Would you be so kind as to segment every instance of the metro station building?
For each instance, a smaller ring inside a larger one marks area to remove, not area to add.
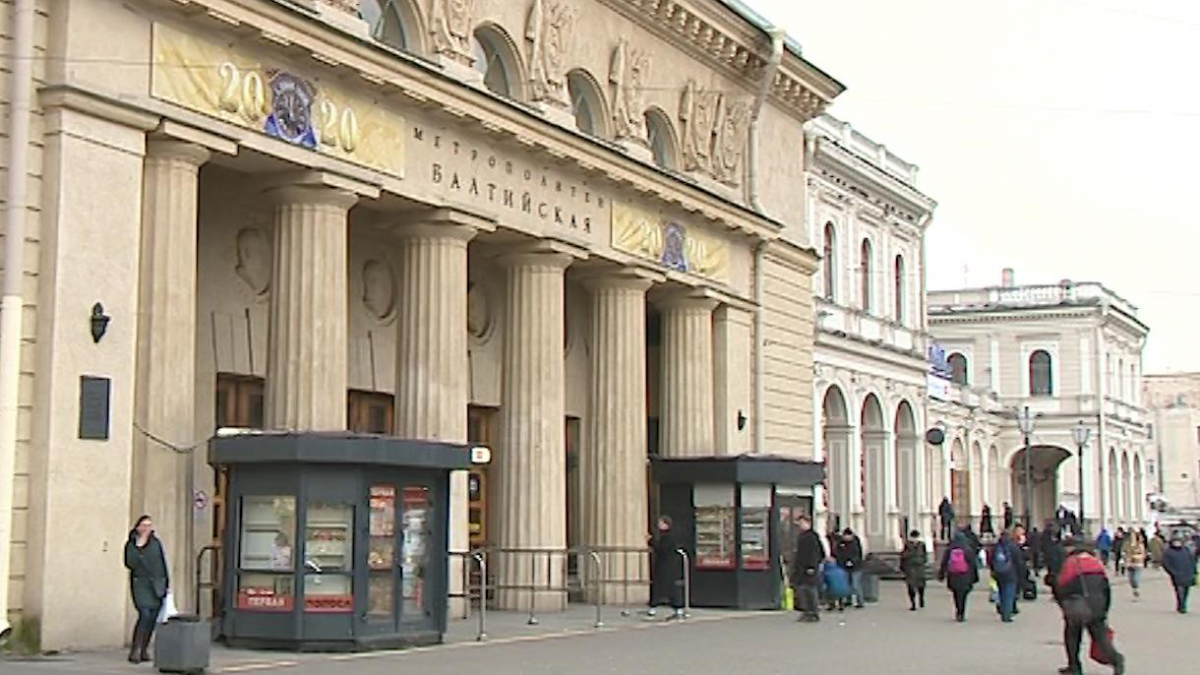
[[[4,165],[26,169],[5,196],[23,224],[20,292],[7,298],[0,379],[13,383],[0,423],[0,602],[19,631],[39,630],[42,650],[119,645],[128,631],[129,594],[120,552],[133,519],[152,514],[168,552],[177,596],[191,598],[195,554],[217,536],[223,486],[206,459],[206,442],[220,426],[303,431],[356,431],[490,446],[492,465],[453,480],[451,550],[486,544],[509,548],[642,547],[654,512],[647,459],[757,454],[813,459],[813,273],[818,262],[805,226],[804,128],[843,88],[800,56],[799,49],[734,0],[16,0],[5,4],[0,27],[10,46],[2,100],[12,114]],[[549,593],[535,602],[548,609],[565,600]],[[4,221],[4,245],[10,249],[14,222]]]

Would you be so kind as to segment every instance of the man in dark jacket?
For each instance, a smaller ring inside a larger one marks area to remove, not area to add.
[[[1065,546],[1069,543],[1074,545],[1074,541],[1069,537],[1060,539],[1058,531],[1050,527],[1043,536],[1041,551],[1043,561],[1047,570],[1047,585],[1053,586],[1053,580],[1057,578],[1066,556]]]
[[[988,565],[998,585],[999,596],[997,608],[1004,623],[1011,622],[1016,609],[1016,601],[1019,581],[1025,577],[1023,556],[1007,531],[1001,533],[999,540],[992,550]]]
[[[1184,543],[1181,537],[1176,536],[1171,539],[1169,548],[1163,553],[1162,567],[1170,576],[1176,597],[1176,611],[1181,614],[1186,614],[1188,610],[1188,598],[1191,587],[1196,583],[1197,565],[1197,559]]]
[[[799,531],[797,545],[790,572],[790,580],[795,590],[797,611],[801,612],[800,621],[819,622],[818,604],[819,574],[820,566],[826,555],[820,536],[812,530],[811,522],[805,516],[797,520]]]
[[[955,515],[954,509],[948,497],[944,497],[938,509],[941,527],[940,534],[941,539],[945,541],[950,541],[953,531],[953,526]]]
[[[864,556],[861,541],[850,528],[846,528],[843,532],[836,551],[836,563],[846,570],[851,580],[852,594],[854,598],[856,608],[860,609],[864,607],[864,599],[862,583],[862,571]],[[839,605],[844,607],[846,600],[841,600]]]
[[[1011,531],[1011,529],[1015,523],[1012,506],[1007,502],[1003,502],[1003,529]]]
[[[1113,667],[1115,675],[1124,675],[1125,657],[1117,651],[1110,639],[1107,618],[1111,603],[1111,590],[1103,564],[1080,544],[1069,538],[1065,542],[1066,556],[1056,577],[1053,590],[1055,599],[1062,609],[1064,620],[1064,641],[1068,664],[1059,670],[1060,675],[1082,675],[1082,663],[1080,659],[1080,651],[1084,629],[1088,632],[1098,651]]]
[[[650,605],[647,616],[654,617],[658,606],[666,604],[672,608],[673,612],[670,619],[678,619],[683,617],[682,587],[683,571],[683,557],[678,553],[679,547],[673,532],[673,522],[669,516],[661,516],[657,524],[657,535],[652,542],[653,554],[652,559]]]

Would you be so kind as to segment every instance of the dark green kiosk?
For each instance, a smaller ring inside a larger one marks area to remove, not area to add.
[[[671,517],[678,543],[687,552],[690,561],[691,601],[692,606],[746,609],[771,609],[780,607],[783,590],[783,568],[793,555],[797,533],[795,519],[813,514],[814,487],[825,480],[824,464],[785,457],[761,455],[737,455],[701,458],[655,458],[651,469],[657,487],[659,514]]]
[[[447,627],[449,496],[451,471],[469,469],[473,460],[487,462],[485,448],[348,433],[238,432],[220,434],[211,444],[209,462],[228,471],[226,522],[224,530],[223,611],[219,634],[229,646],[304,651],[355,651],[441,643]]]

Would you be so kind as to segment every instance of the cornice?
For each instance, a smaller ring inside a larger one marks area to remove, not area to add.
[[[842,183],[834,182],[831,177],[822,173],[815,173],[811,167],[808,171],[807,186],[811,189],[817,191],[819,200],[823,203],[847,213],[853,213],[857,216],[864,214],[896,229],[899,234],[915,241],[920,241],[923,236],[924,229],[919,219],[910,219],[901,216],[899,211],[886,209],[853,191],[848,182]]]
[[[966,323],[1001,323],[1026,320],[1073,319],[1086,318],[1095,314],[1096,307],[1033,307],[1018,309],[1009,308],[940,310],[932,307],[928,312],[928,321],[931,326],[935,324]]]
[[[903,207],[914,212],[912,221],[915,225],[922,216],[935,210],[937,202],[914,187],[885,171],[866,158],[846,148],[833,139],[823,135],[818,137],[814,157],[814,165],[819,167],[823,160],[828,161],[832,170],[849,183],[861,181],[877,191],[883,192],[883,201],[897,201]]]
[[[368,89],[375,96],[427,111],[435,111],[451,119],[473,122],[479,131],[497,137],[497,141],[543,154],[547,163],[571,164],[584,172],[604,177],[615,185],[647,195],[728,228],[762,240],[778,240],[784,224],[690,181],[682,180],[657,167],[628,156],[615,147],[548,121],[527,105],[499,97],[483,89],[464,84],[425,59],[397,53],[334,28],[297,6],[257,0],[142,0],[148,4],[172,10],[170,15],[196,26],[219,31],[229,39],[274,50],[298,60],[308,60],[333,72],[347,83]],[[616,5],[634,5],[639,0],[599,0]],[[652,4],[674,0],[640,0]]]
[[[710,0],[598,0],[602,3],[658,35],[674,46],[751,88],[760,80],[767,62],[768,46],[763,32],[735,15],[729,8]],[[769,99],[803,123],[821,114],[832,100],[844,91],[844,86],[796,54],[787,54],[772,84]]]

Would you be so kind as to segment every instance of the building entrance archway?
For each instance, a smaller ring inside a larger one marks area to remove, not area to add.
[[[919,436],[917,435],[915,415],[910,404],[905,400],[898,406],[894,422],[895,440],[896,503],[901,515],[899,531],[901,540],[907,536],[907,531],[917,526],[919,515],[919,502],[917,490]]]
[[[1009,465],[1012,477],[1012,494],[1017,501],[1013,507],[1022,523],[1029,519],[1035,527],[1054,517],[1058,505],[1059,485],[1058,475],[1061,464],[1071,456],[1070,451],[1057,446],[1038,445],[1029,447],[1031,484],[1030,492],[1031,500],[1026,501],[1026,491],[1025,448],[1015,452]],[[1026,513],[1027,502],[1032,509],[1030,513]]]
[[[827,389],[822,405],[822,437],[826,470],[826,504],[828,511],[828,529],[835,529],[844,523],[848,523],[852,513],[851,486],[851,441],[853,429],[850,425],[846,399],[841,389],[834,384]]]
[[[860,416],[862,459],[862,502],[864,506],[863,529],[872,550],[883,550],[887,548],[889,531],[887,526],[888,506],[887,448],[889,444],[881,406],[877,397],[872,394],[865,398]]]
[[[972,511],[971,496],[971,480],[969,462],[961,439],[956,439],[951,443],[950,462],[950,469],[951,483],[950,498],[957,519],[966,522],[969,518]]]

